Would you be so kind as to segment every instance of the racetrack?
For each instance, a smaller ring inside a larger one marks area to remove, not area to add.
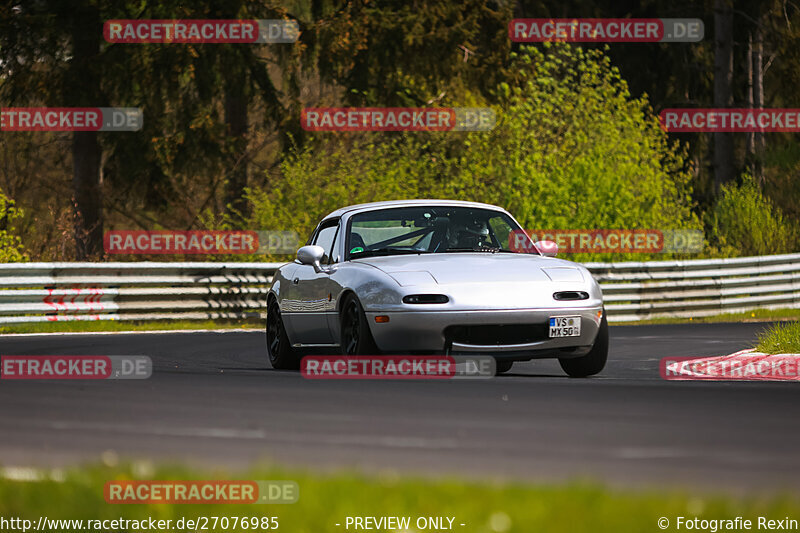
[[[50,466],[97,459],[103,451],[112,450],[121,457],[177,460],[238,468],[269,459],[288,465],[329,468],[355,467],[371,471],[391,470],[429,475],[448,474],[485,478],[506,478],[537,481],[591,478],[617,485],[679,486],[727,490],[800,488],[800,433],[793,405],[799,395],[796,384],[667,382],[658,377],[658,360],[664,356],[721,355],[748,347],[765,324],[700,324],[611,327],[611,360],[602,375],[589,379],[568,379],[554,360],[516,364],[511,373],[494,379],[473,381],[357,381],[304,380],[298,373],[270,370],[262,332],[155,333],[149,334],[10,336],[0,338],[0,355],[149,355],[154,363],[153,377],[143,381],[0,381],[0,465]]]

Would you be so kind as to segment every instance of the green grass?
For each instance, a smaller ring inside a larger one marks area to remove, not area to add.
[[[757,351],[770,354],[791,353],[800,353],[800,322],[793,322],[782,324],[776,324],[759,336],[758,341],[755,347]]]
[[[791,321],[800,320],[800,309],[793,309],[759,309],[751,311],[739,313],[726,313],[705,317],[681,318],[656,318],[632,322],[628,321],[620,322],[611,322],[610,325],[634,325],[667,324],[708,323],[737,322]]]
[[[0,478],[0,517],[17,517],[36,521],[41,514],[51,519],[143,519],[151,516],[156,519],[194,518],[200,516],[279,517],[279,531],[294,533],[344,532],[346,516],[410,516],[414,520],[421,516],[455,516],[454,530],[466,533],[504,533],[545,531],[549,533],[606,533],[660,532],[657,522],[661,516],[668,518],[671,524],[665,531],[676,533],[675,523],[678,516],[723,519],[741,516],[756,521],[757,517],[778,518],[800,516],[800,501],[797,496],[776,494],[744,497],[715,494],[694,495],[678,490],[617,490],[590,483],[578,482],[554,485],[419,479],[390,474],[369,476],[342,473],[323,475],[261,467],[234,475],[221,471],[198,471],[177,467],[154,467],[149,463],[135,463],[128,466],[95,466],[67,471],[59,481],[13,481]],[[118,505],[105,503],[102,490],[106,481],[126,479],[202,479],[291,480],[299,484],[299,501],[293,504],[275,505]]]
[[[247,320],[190,320],[158,321],[139,322],[135,321],[80,321],[12,324],[0,326],[0,334],[21,333],[87,332],[142,331],[177,330],[194,330],[264,328],[263,321],[258,319],[249,319]]]

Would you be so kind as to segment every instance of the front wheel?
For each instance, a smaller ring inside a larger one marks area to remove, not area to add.
[[[558,359],[563,370],[571,377],[585,377],[596,374],[603,370],[607,360],[609,341],[607,320],[604,312],[601,322],[600,328],[591,351],[587,355],[576,358],[570,358]]]
[[[271,364],[274,369],[283,370],[295,370],[299,368],[299,356],[291,347],[284,325],[281,314],[280,307],[276,299],[272,298],[268,306],[267,317],[266,336],[268,356]]]
[[[357,298],[353,295],[348,295],[342,305],[341,318],[341,344],[342,354],[347,355],[377,355],[378,351],[373,339],[363,308]]]

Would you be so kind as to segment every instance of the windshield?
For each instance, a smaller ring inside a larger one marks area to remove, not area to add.
[[[518,253],[509,247],[509,236],[521,231],[513,219],[504,213],[486,209],[466,207],[438,206],[419,206],[370,211],[355,215],[351,219],[347,242],[348,258],[356,259],[362,257],[382,255],[463,252],[501,252]]]

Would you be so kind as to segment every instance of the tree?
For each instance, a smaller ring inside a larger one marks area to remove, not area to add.
[[[0,59],[3,69],[0,97],[11,105],[35,102],[57,107],[102,107],[107,105],[108,100],[101,81],[100,44],[102,37],[102,21],[99,11],[92,2],[85,0],[68,4],[59,2],[35,2],[5,7],[0,16]],[[97,132],[77,132],[72,135],[74,226],[77,259],[81,260],[96,256],[102,251],[103,215],[100,176],[101,153]]]
[[[142,3],[129,0],[80,0],[68,3],[57,0],[43,0],[0,9],[0,94],[5,106],[30,104],[63,107],[91,107],[120,106],[142,108],[145,125],[140,133],[117,133],[77,132],[72,134],[72,182],[75,228],[76,260],[97,258],[101,255],[105,211],[115,211],[142,227],[179,222],[178,214],[192,226],[202,210],[220,196],[229,216],[247,207],[241,198],[247,183],[249,157],[249,128],[256,98],[261,104],[261,124],[277,127],[285,114],[279,90],[273,85],[262,45],[204,44],[109,44],[102,39],[103,22],[110,19],[263,18],[286,18],[285,9],[256,0],[194,2],[189,9],[168,1]],[[278,62],[292,55],[292,45],[272,45],[268,59]],[[210,178],[206,201],[195,201],[199,181]]]
[[[733,53],[733,11],[730,0],[715,0],[714,9],[714,29],[715,51],[714,84],[714,108],[727,108],[733,105],[733,74],[734,70]],[[733,136],[731,132],[714,132],[714,176],[715,192],[719,192],[722,185],[734,178],[734,159]]]
[[[670,144],[645,100],[631,98],[624,81],[601,52],[566,46],[545,46],[543,52],[531,47],[511,56],[509,67],[514,79],[498,84],[491,101],[502,119],[491,132],[410,132],[389,136],[362,132],[321,134],[283,163],[283,181],[268,189],[252,191],[254,227],[291,228],[306,236],[321,217],[338,207],[366,201],[422,197],[447,198],[483,201],[507,207],[527,229],[612,228],[700,228],[700,223],[691,211],[689,175],[684,169],[682,150]]]
[[[346,105],[411,106],[439,104],[458,93],[474,92],[477,99],[485,97],[503,78],[511,46],[507,33],[507,24],[513,15],[511,3],[480,0],[465,0],[461,2],[441,2],[429,0],[370,0],[326,3],[316,0],[314,8],[315,18],[312,28],[318,69],[323,80],[333,82],[346,89],[342,96]]]
[[[285,102],[281,100],[285,97],[274,84],[268,72],[268,61],[274,61],[281,66],[280,82],[291,84],[298,66],[292,59],[293,46],[288,44],[266,45],[221,45],[204,47],[197,52],[206,57],[204,64],[215,71],[214,75],[198,77],[195,83],[205,83],[204,93],[222,98],[226,138],[224,144],[224,164],[226,175],[223,197],[226,217],[235,223],[240,223],[246,218],[249,205],[244,196],[248,182],[250,155],[248,149],[250,141],[249,128],[252,112],[251,107],[257,102],[263,105],[261,127],[278,128],[287,112],[286,106],[297,91],[290,91],[290,98]],[[197,2],[194,6],[198,16],[227,19],[296,19],[286,9],[276,3],[251,0],[211,0],[205,5]]]

